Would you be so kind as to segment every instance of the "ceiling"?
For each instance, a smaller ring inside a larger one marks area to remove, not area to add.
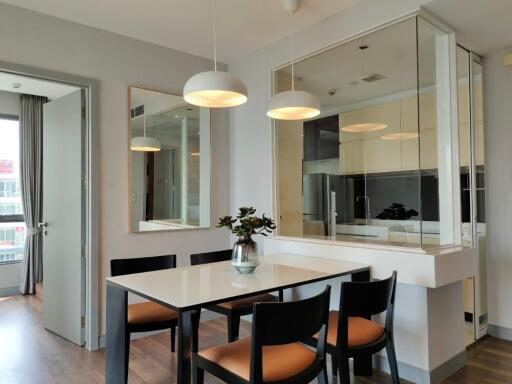
[[[52,100],[62,97],[79,89],[76,87],[64,84],[48,81],[22,76],[8,73],[0,72],[0,91],[4,91],[28,94],[40,96],[45,96]],[[19,84],[20,88],[15,88],[12,84]]]
[[[427,9],[438,16],[451,26],[456,32],[458,42],[467,48],[475,52],[483,55],[494,50],[512,46],[512,0],[434,0],[425,5]]]
[[[329,113],[334,110],[351,109],[356,104],[382,98],[396,97],[413,92],[417,89],[418,73],[416,51],[416,24],[414,19],[409,19],[341,45],[295,63],[295,75],[297,88],[309,91],[316,95],[320,102],[322,111]],[[419,41],[419,77],[420,88],[432,86],[435,72],[434,34],[428,29],[420,28]],[[360,79],[374,74],[380,75],[385,78],[372,82],[367,82]],[[291,74],[290,65],[279,70],[288,80]],[[289,89],[289,80],[283,83],[283,90]],[[359,47],[368,47],[363,50]]]
[[[1,0],[6,3],[109,31],[203,57],[213,58],[212,26],[212,1],[204,0],[154,0],[145,2],[138,0],[16,0]],[[283,8],[281,0],[217,0],[217,27],[218,57],[220,61],[229,62],[290,35],[290,20]],[[302,0],[302,7],[294,16],[295,29],[299,30],[322,20],[362,0]]]

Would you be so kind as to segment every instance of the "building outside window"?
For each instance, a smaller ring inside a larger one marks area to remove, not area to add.
[[[19,146],[19,123],[17,118],[9,117],[4,117],[0,115],[0,263],[21,261],[23,258],[26,228],[25,228],[21,196],[20,175]]]

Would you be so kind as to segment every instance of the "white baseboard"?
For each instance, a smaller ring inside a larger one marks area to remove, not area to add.
[[[12,287],[8,287],[0,288],[0,297],[6,297],[11,296],[20,295],[20,287],[18,286],[14,286]]]
[[[460,353],[431,371],[424,370],[414,366],[403,363],[398,361],[398,367],[400,378],[419,384],[435,384],[442,381],[466,365],[467,359],[466,351],[465,350]],[[386,373],[390,373],[389,365],[387,357],[376,354],[374,357],[374,367]]]
[[[510,341],[512,341],[512,328],[504,327],[496,325],[490,324],[488,324],[488,334],[494,337]]]

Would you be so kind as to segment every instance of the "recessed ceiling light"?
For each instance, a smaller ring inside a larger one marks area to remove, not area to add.
[[[341,130],[344,132],[354,133],[369,132],[377,131],[385,129],[388,125],[387,124],[375,123],[361,123],[357,124],[354,124],[342,127]]]
[[[415,139],[419,136],[417,132],[399,132],[401,133],[396,133],[384,135],[380,139],[391,141],[406,140],[410,140]]]

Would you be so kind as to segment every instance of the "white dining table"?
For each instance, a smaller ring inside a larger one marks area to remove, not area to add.
[[[234,269],[229,261],[112,277],[107,278],[105,380],[109,384],[127,383],[127,371],[124,358],[126,349],[125,330],[128,301],[127,296],[129,292],[161,304],[178,312],[177,382],[189,384],[191,377],[191,337],[193,330],[192,314],[208,306],[219,303],[331,279],[351,274],[353,281],[368,281],[370,277],[370,266],[366,264],[354,263],[337,260],[291,254],[274,254],[265,256],[260,266],[252,274],[240,274]],[[359,364],[359,373],[366,374],[371,367],[371,360]]]

